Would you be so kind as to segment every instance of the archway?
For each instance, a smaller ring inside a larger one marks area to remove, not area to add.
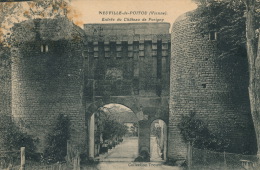
[[[150,140],[150,160],[151,162],[162,161],[166,161],[167,157],[167,127],[166,123],[163,120],[159,119],[155,119],[151,124],[150,129],[151,127]]]
[[[102,161],[114,161],[123,160],[130,161],[135,159],[138,155],[138,119],[135,113],[129,108],[123,105],[111,103],[98,108],[96,112],[90,117],[89,122],[89,139],[88,143],[89,153],[89,157],[93,158],[98,157]]]

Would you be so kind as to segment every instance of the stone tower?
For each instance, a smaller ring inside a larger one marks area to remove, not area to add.
[[[186,157],[186,145],[180,136],[180,132],[177,126],[181,119],[181,115],[188,115],[191,111],[196,112],[196,116],[201,119],[209,125],[210,130],[218,132],[225,138],[231,141],[228,152],[243,153],[247,151],[250,153],[255,153],[256,145],[253,125],[250,113],[250,106],[247,88],[248,85],[247,64],[246,56],[238,61],[238,67],[232,63],[239,58],[234,55],[233,60],[220,59],[218,51],[218,36],[216,32],[210,32],[209,35],[202,35],[195,30],[191,19],[192,11],[179,17],[173,25],[172,29],[171,38],[172,51],[171,56],[170,100],[169,146],[169,157],[175,159],[181,159]]]
[[[12,50],[12,116],[14,120],[21,129],[36,138],[40,139],[39,152],[44,148],[45,137],[53,126],[59,114],[67,115],[71,121],[71,139],[80,147],[84,148],[85,140],[86,137],[84,132],[85,126],[85,116],[82,110],[83,61],[83,57],[82,52],[84,35],[84,31],[63,17],[58,19],[38,19],[25,21],[15,25],[13,28],[13,36],[16,41]]]
[[[10,54],[10,50],[7,48],[0,45],[0,118],[0,148],[3,150],[5,146],[4,145],[4,140],[3,142],[4,134],[9,126],[6,125],[10,124],[11,118],[11,69]]]

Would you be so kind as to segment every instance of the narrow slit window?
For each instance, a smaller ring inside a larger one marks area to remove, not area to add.
[[[217,32],[216,31],[212,31],[210,32],[209,33],[209,40],[213,40],[211,41],[216,40],[217,40]]]
[[[44,52],[44,47],[45,46],[41,45],[41,52]]]
[[[48,45],[41,45],[41,52],[43,53],[48,52]]]

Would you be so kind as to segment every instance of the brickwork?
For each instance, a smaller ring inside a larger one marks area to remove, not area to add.
[[[5,88],[1,94],[7,91],[12,92],[1,104],[6,106],[6,111],[1,110],[1,114],[11,112],[14,120],[22,129],[40,140],[39,149],[40,153],[44,147],[44,138],[54,124],[59,113],[67,115],[72,120],[71,133],[71,140],[73,144],[81,148],[83,153],[88,150],[88,133],[89,118],[98,108],[109,103],[115,103],[127,106],[137,114],[143,114],[148,118],[140,122],[139,152],[142,148],[150,150],[150,125],[154,119],[163,119],[168,126],[168,144],[167,155],[168,159],[182,159],[186,157],[186,145],[182,140],[177,126],[182,114],[187,114],[191,111],[195,111],[198,117],[208,123],[211,130],[231,140],[231,145],[227,151],[241,153],[245,152],[252,153],[256,150],[254,131],[250,113],[250,109],[247,88],[247,71],[246,60],[240,60],[234,65],[235,56],[228,59],[219,58],[217,40],[208,40],[208,35],[203,36],[195,31],[189,18],[190,12],[180,17],[173,25],[171,37],[168,23],[112,24],[86,24],[83,30],[64,18],[55,19],[31,20],[16,24],[13,28],[13,37],[15,41],[11,50],[12,63],[11,72],[6,72],[13,81],[0,81],[0,86]],[[169,88],[170,90],[170,106],[169,103]]]
[[[173,25],[171,36],[172,36],[171,43],[172,47],[171,66],[170,91],[170,111],[169,124],[168,155],[170,159],[181,159],[186,157],[186,145],[182,140],[177,126],[180,121],[182,115],[187,115],[191,111],[195,111],[198,117],[205,121],[209,126],[212,131],[217,132],[225,138],[232,141],[227,151],[231,152],[242,153],[248,151],[248,153],[254,153],[256,148],[254,130],[250,113],[250,108],[247,87],[247,68],[246,55],[243,60],[239,60],[238,56],[233,56],[230,60],[219,57],[217,44],[217,40],[208,40],[208,35],[202,35],[196,32],[190,20],[191,13],[187,13],[179,18]],[[237,66],[232,63],[239,63]],[[239,62],[233,62],[237,60]]]
[[[170,50],[169,46],[170,40],[169,27],[168,23],[157,24],[151,23],[143,23],[139,24],[86,24],[84,27],[87,37],[88,42],[85,49],[87,58],[86,65],[88,72],[88,79],[95,79],[95,96],[102,96],[106,95],[117,96],[142,95],[145,96],[157,96],[162,94],[168,97],[169,89],[169,54]],[[114,70],[114,72],[121,72],[122,76],[119,78],[112,78],[106,75],[110,70]]]
[[[32,20],[20,23],[13,28],[16,41],[16,46],[12,48],[12,115],[16,123],[20,126],[22,130],[40,139],[39,148],[40,153],[44,147],[46,134],[48,134],[55,123],[58,114],[63,114],[68,116],[71,121],[71,141],[83,149],[85,144],[86,137],[84,132],[86,128],[85,125],[85,115],[82,109],[83,60],[82,53],[84,33],[80,32],[78,28],[66,19],[49,20]]]
[[[124,105],[130,108],[136,114],[140,113],[145,114],[148,120],[143,120],[139,127],[139,152],[143,148],[150,149],[150,125],[153,119],[166,119],[168,123],[168,104],[169,90],[170,44],[169,23],[134,23],[132,24],[86,24],[84,27],[87,37],[87,43],[85,49],[87,78],[86,76],[86,99],[88,116],[92,114],[99,106],[92,103],[102,100],[103,104],[115,103]]]
[[[6,125],[7,124],[9,124],[11,120],[11,85],[11,69],[10,54],[10,50],[7,48],[0,46],[0,118],[0,148],[4,149],[3,148],[3,140],[2,142],[3,136],[2,138],[3,133],[1,132],[5,131]]]
[[[55,19],[31,20],[16,24],[13,28],[15,43],[11,50],[12,63],[11,72],[6,72],[13,80],[0,85],[6,89],[0,92],[12,91],[12,95],[7,95],[5,100],[6,112],[11,112],[14,120],[22,129],[40,140],[39,149],[40,153],[44,147],[44,140],[51,127],[55,124],[55,120],[60,113],[67,115],[72,120],[71,133],[71,140],[73,144],[81,148],[83,153],[88,150],[88,134],[89,118],[98,108],[109,103],[116,103],[125,105],[138,114],[144,114],[147,119],[140,122],[139,152],[143,148],[149,150],[150,146],[149,134],[152,121],[156,119],[163,119],[168,126],[168,144],[167,155],[168,159],[182,159],[186,157],[186,145],[182,140],[177,126],[182,114],[187,114],[191,111],[195,111],[198,117],[208,123],[211,130],[232,141],[228,151],[240,153],[254,153],[256,146],[247,90],[247,71],[246,60],[240,60],[234,65],[235,56],[228,59],[219,58],[217,40],[208,40],[208,35],[203,36],[195,31],[189,18],[190,12],[180,17],[173,25],[171,37],[169,32],[169,24],[165,23],[116,24],[86,24],[83,30],[64,18]],[[170,90],[170,106],[169,103],[169,88]],[[1,114],[5,113],[1,109]]]
[[[72,120],[71,135],[71,139],[72,145],[80,146],[82,152],[88,151],[89,133],[89,120],[92,114],[100,107],[109,103],[116,103],[126,105],[137,114],[145,114],[148,120],[144,120],[147,130],[141,132],[147,136],[141,141],[143,147],[145,145],[150,146],[148,135],[150,130],[149,124],[155,119],[161,118],[167,121],[168,117],[168,107],[170,55],[170,45],[169,23],[156,24],[154,23],[145,24],[114,24],[86,25],[84,31],[67,20],[63,18],[58,19],[39,19],[26,21],[15,25],[13,28],[13,35],[15,42],[12,48],[12,117],[22,130],[27,132],[40,140],[38,148],[40,153],[44,147],[46,134],[50,133],[50,128],[55,124],[55,120],[60,113],[67,115]],[[128,34],[130,30],[134,34]],[[121,31],[117,30],[121,27]]]

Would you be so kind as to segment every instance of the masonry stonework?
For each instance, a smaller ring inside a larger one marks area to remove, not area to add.
[[[50,133],[50,129],[55,125],[55,121],[60,113],[69,117],[71,121],[71,137],[72,143],[83,149],[85,144],[86,137],[84,132],[85,128],[85,115],[82,109],[82,88],[83,76],[82,53],[84,32],[79,28],[66,19],[57,19],[51,20],[47,19],[26,21],[18,24],[13,27],[14,37],[16,41],[16,46],[12,48],[12,116],[14,120],[21,129],[34,137],[39,139],[40,142],[38,148],[41,153],[45,143],[46,135]]]
[[[162,119],[168,124],[168,107],[170,55],[170,44],[169,23],[115,24],[86,24],[84,30],[76,26],[66,19],[60,18],[58,19],[40,19],[25,21],[15,25],[13,28],[13,37],[15,41],[11,50],[12,64],[11,72],[12,78],[12,118],[21,129],[39,140],[38,151],[42,152],[44,148],[46,136],[54,125],[57,117],[60,113],[69,117],[71,121],[71,144],[79,148],[81,152],[85,153],[89,152],[90,123],[91,117],[98,109],[106,104],[111,103],[123,104],[133,110],[135,114],[146,115],[140,124],[145,126],[139,129],[147,129],[140,133],[139,140],[139,152],[144,148],[149,150],[150,144],[150,137],[146,135],[150,133],[150,125],[154,119]]]
[[[0,132],[3,132],[7,130],[5,125],[10,123],[11,121],[11,66],[10,55],[10,51],[8,48],[0,46],[0,97],[1,95],[0,104]],[[0,146],[1,148],[5,148],[3,138],[4,133],[0,133]]]
[[[196,116],[206,122],[211,130],[227,139],[231,141],[228,152],[243,153],[254,153],[256,148],[254,130],[250,113],[250,108],[247,88],[248,82],[246,55],[244,61],[240,61],[237,67],[233,64],[236,59],[237,55],[233,57],[234,60],[226,60],[219,57],[217,40],[209,40],[207,35],[203,36],[195,30],[191,18],[192,12],[180,16],[173,25],[171,36],[172,53],[171,58],[170,96],[170,107],[168,143],[169,148],[168,153],[169,158],[176,159],[186,159],[187,146],[182,139],[179,130],[177,126],[181,119],[181,115],[187,115],[192,111],[196,112]]]
[[[86,107],[87,117],[89,117],[100,107],[106,104],[113,103],[121,104],[127,106],[136,114],[142,113],[147,117],[139,122],[139,152],[142,150],[150,150],[150,126],[153,120],[158,119],[164,119],[168,124],[168,108],[169,90],[170,44],[169,23],[133,23],[129,24],[85,24],[84,28],[87,38],[87,42],[85,45],[85,66],[86,76],[85,78],[86,90],[85,94],[87,106]]]
[[[219,58],[217,40],[209,41],[207,36],[196,33],[192,24],[188,13],[179,18],[174,24],[170,36],[168,23],[142,23],[120,24],[86,24],[83,30],[64,18],[54,19],[38,19],[21,22],[13,27],[13,37],[15,41],[11,50],[12,63],[9,74],[11,81],[1,85],[11,94],[6,96],[6,112],[10,112],[13,119],[21,129],[39,139],[38,151],[42,152],[45,145],[45,138],[55,123],[56,119],[60,113],[69,117],[72,123],[71,128],[71,142],[84,153],[89,152],[90,117],[96,112],[98,108],[110,103],[115,103],[127,106],[136,114],[144,115],[143,120],[139,120],[139,150],[150,150],[150,124],[157,119],[162,119],[167,124],[168,140],[167,159],[181,159],[186,158],[186,145],[182,140],[177,126],[180,121],[182,115],[187,115],[190,111],[194,111],[198,117],[208,123],[211,130],[232,141],[228,151],[239,153],[254,153],[256,148],[254,130],[251,118],[247,88],[248,82],[246,60],[236,66],[229,60],[223,60]]]

